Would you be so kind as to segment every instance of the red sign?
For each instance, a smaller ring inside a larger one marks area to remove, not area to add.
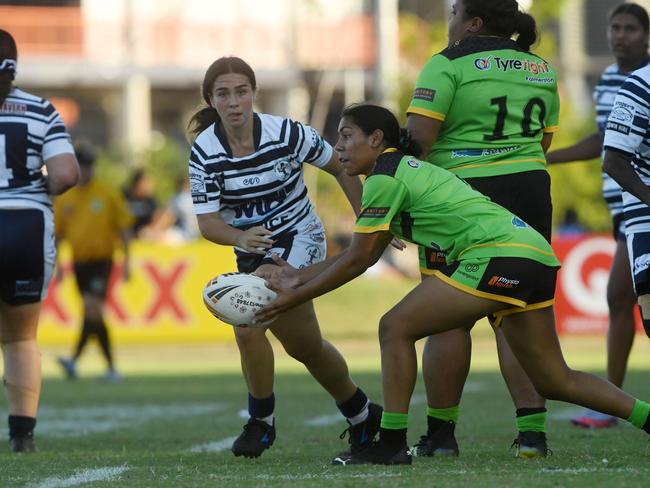
[[[561,238],[553,240],[553,247],[562,265],[558,278],[555,301],[557,328],[559,333],[605,333],[608,328],[608,309],[606,292],[609,273],[616,245],[615,241],[606,235],[584,235],[573,237]],[[641,329],[640,319],[637,312],[637,329]]]

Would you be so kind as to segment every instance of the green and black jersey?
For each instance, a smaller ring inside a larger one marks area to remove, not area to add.
[[[539,233],[506,209],[494,203],[450,172],[395,151],[384,153],[378,158],[373,171],[364,183],[362,201],[362,209],[355,227],[356,233],[370,233],[380,231],[389,231],[396,236],[417,244],[445,252],[448,263],[464,259],[483,257],[519,257],[531,259],[548,266],[559,266],[558,262],[550,245]]]
[[[548,63],[534,54],[521,50],[513,40],[497,37],[475,36],[470,37],[432,57],[420,73],[408,112],[443,121],[439,136],[426,160],[451,171],[462,178],[484,177],[515,173],[545,168],[546,160],[540,143],[545,132],[557,131],[559,112],[559,100],[556,75]]]

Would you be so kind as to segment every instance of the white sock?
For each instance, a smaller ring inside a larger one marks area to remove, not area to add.
[[[261,418],[257,418],[257,419],[266,423],[270,426],[273,426],[274,416],[274,414],[270,414],[269,416]]]
[[[363,422],[367,419],[369,412],[368,408],[369,404],[369,400],[363,408],[360,413],[353,417],[347,418],[348,421],[352,426],[357,425]]]

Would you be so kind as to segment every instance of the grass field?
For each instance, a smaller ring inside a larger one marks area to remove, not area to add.
[[[346,427],[329,398],[296,362],[278,350],[276,395],[278,437],[274,446],[256,461],[234,458],[228,448],[246,420],[241,416],[247,400],[234,345],[223,344],[149,348],[132,346],[119,348],[118,361],[126,380],[117,384],[101,384],[96,379],[103,367],[92,350],[80,365],[83,378],[73,383],[62,379],[54,361],[63,349],[43,348],[44,383],[37,435],[40,452],[36,455],[12,455],[0,449],[0,487],[52,488],[61,486],[126,487],[180,486],[185,487],[318,486],[418,486],[457,487],[462,485],[484,487],[647,487],[650,474],[650,449],[646,435],[626,425],[596,433],[572,428],[567,419],[581,409],[574,406],[552,402],[549,406],[548,436],[553,455],[542,461],[515,460],[509,447],[515,435],[513,407],[498,371],[491,332],[483,323],[476,330],[472,372],[466,386],[457,433],[462,455],[456,459],[416,459],[411,467],[330,467],[329,458],[347,445],[337,436]],[[367,310],[345,311],[346,318],[359,322],[359,328],[341,325],[340,301],[347,298],[353,306],[359,292],[375,294],[384,311],[403,286],[392,284],[389,291],[373,289],[371,284],[363,283],[318,305],[332,324],[324,329],[345,355],[356,380],[373,399],[381,400],[378,348]],[[561,339],[570,365],[602,372],[604,361],[604,338],[600,337]],[[640,335],[633,353],[626,388],[634,395],[650,399],[650,343]],[[414,442],[423,431],[425,402],[420,380],[412,402],[409,441]]]

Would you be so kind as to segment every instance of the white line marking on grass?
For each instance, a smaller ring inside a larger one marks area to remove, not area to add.
[[[403,474],[390,472],[356,473],[346,472],[344,467],[341,471],[328,471],[321,473],[311,473],[300,475],[266,475],[262,474],[249,477],[243,475],[239,476],[210,474],[209,478],[215,480],[254,480],[273,481],[277,480],[290,481],[315,480],[333,480],[356,479],[394,478],[403,476]]]
[[[189,452],[220,452],[231,448],[232,445],[236,438],[235,436],[216,441],[202,444],[194,446],[187,451]]]
[[[130,468],[123,466],[120,467],[108,467],[93,469],[88,469],[76,472],[71,476],[67,478],[52,477],[44,480],[37,484],[29,485],[29,488],[58,488],[75,486],[98,481],[111,481],[117,479],[124,472]]]
[[[304,425],[312,427],[316,427],[327,426],[345,421],[340,413],[335,414],[327,415],[323,415],[315,417],[310,418],[304,421]]]
[[[463,392],[464,393],[471,393],[484,391],[486,388],[486,384],[482,382],[468,382],[464,385]]]
[[[237,414],[239,418],[244,419],[249,419],[249,414],[248,410],[244,409],[240,409]]]
[[[585,413],[585,408],[571,408],[569,409],[551,409],[548,415],[549,418],[556,420],[570,420],[571,418],[580,416]]]
[[[169,405],[152,404],[146,405],[115,405],[76,407],[44,407],[39,410],[39,419],[38,434],[59,438],[85,436],[95,433],[109,432],[118,429],[125,428],[155,419],[185,416],[194,416],[220,412],[227,408],[228,404],[191,404],[178,403]]]

